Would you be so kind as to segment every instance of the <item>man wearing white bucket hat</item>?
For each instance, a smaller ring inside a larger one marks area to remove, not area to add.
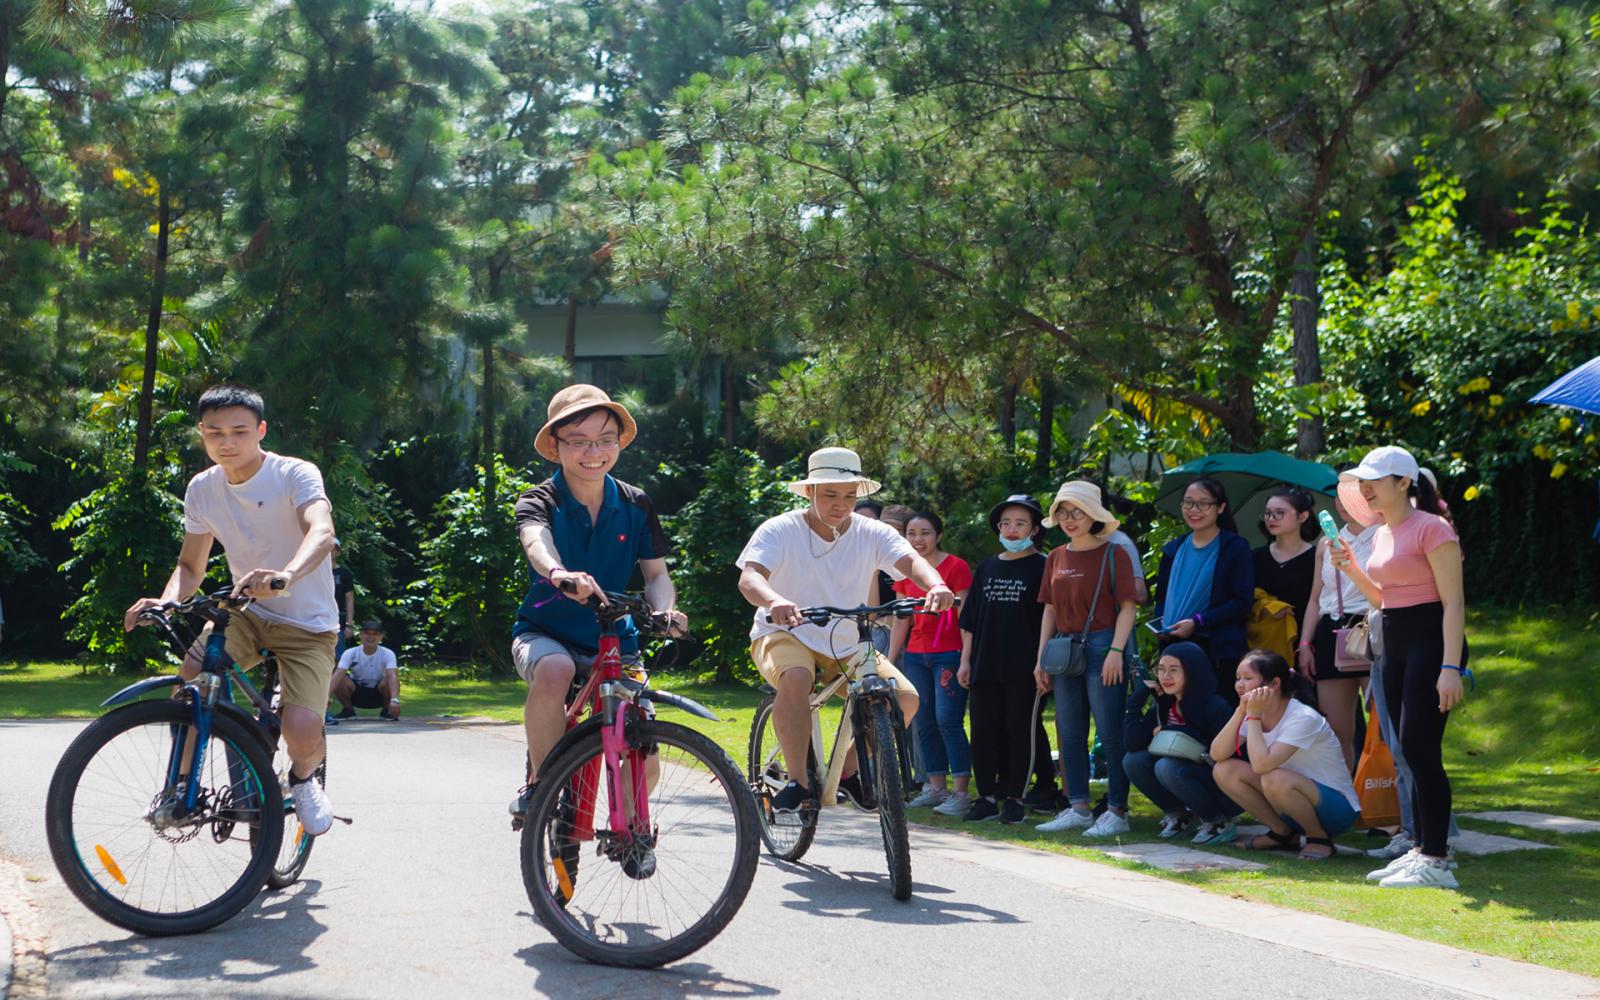
[[[858,607],[872,598],[877,571],[891,571],[913,580],[927,590],[925,610],[936,612],[951,608],[955,597],[939,575],[890,525],[852,513],[856,500],[877,491],[881,484],[862,475],[860,458],[850,449],[830,446],[809,455],[807,477],[788,488],[811,501],[806,508],[770,518],[757,529],[735,562],[741,570],[740,591],[755,608],[751,653],[760,674],[776,691],[772,721],[785,761],[805,760],[810,730],[809,698],[820,669],[826,677],[842,669],[854,646],[849,640],[840,647],[826,628],[805,623],[798,609],[807,606]],[[917,712],[918,699],[912,684],[881,653],[877,655],[877,674],[892,681],[907,724]],[[817,793],[792,781],[772,799],[776,811],[794,812]],[[841,790],[859,804],[864,799],[857,775],[850,773],[840,783]]]

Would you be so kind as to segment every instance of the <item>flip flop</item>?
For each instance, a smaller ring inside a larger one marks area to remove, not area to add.
[[[1298,855],[1299,860],[1311,862],[1318,862],[1328,860],[1338,852],[1331,837],[1313,837],[1307,836],[1305,840],[1305,846]],[[1327,854],[1310,853],[1312,849],[1312,845],[1323,846],[1329,850]]]

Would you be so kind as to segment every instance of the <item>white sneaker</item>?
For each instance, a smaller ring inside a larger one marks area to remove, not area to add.
[[[1393,859],[1385,866],[1367,873],[1365,880],[1379,882],[1391,876],[1405,871],[1422,860],[1421,850],[1414,847],[1406,853]]]
[[[1379,882],[1380,887],[1389,888],[1433,888],[1456,889],[1460,887],[1446,860],[1429,858],[1419,855],[1420,860],[1414,863],[1405,870],[1388,876]]]
[[[1193,826],[1192,815],[1186,812],[1166,813],[1163,817],[1158,835],[1161,839],[1173,839],[1186,832]]]
[[[292,785],[290,791],[296,815],[301,826],[309,836],[319,836],[327,832],[333,824],[333,816],[331,808],[321,784],[315,778]]]
[[[968,793],[955,792],[948,795],[943,802],[933,808],[934,813],[946,816],[963,816],[971,806],[972,800]]]
[[[1366,851],[1367,856],[1376,859],[1387,861],[1391,861],[1408,853],[1416,846],[1414,841],[1402,831],[1393,835],[1386,845]]]
[[[930,785],[924,787],[923,791],[907,803],[908,808],[919,808],[936,807],[944,802],[951,794],[947,789],[939,789]]]
[[[1083,836],[1093,838],[1100,838],[1116,836],[1131,832],[1131,826],[1125,815],[1119,815],[1108,809],[1089,828],[1084,831]]]
[[[1092,813],[1086,810],[1081,811],[1070,806],[1058,813],[1055,818],[1035,826],[1036,830],[1042,832],[1062,832],[1077,829],[1087,829],[1093,825],[1094,819]]]

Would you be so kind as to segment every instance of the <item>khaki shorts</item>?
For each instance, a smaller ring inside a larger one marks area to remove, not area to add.
[[[281,704],[303,707],[322,715],[327,709],[334,666],[334,652],[337,632],[314,633],[292,625],[266,621],[251,614],[242,612],[231,615],[226,636],[226,653],[242,669],[248,670],[262,660],[262,650],[270,651],[277,659],[281,690]],[[205,644],[213,629],[208,623],[191,651],[203,659]]]
[[[759,637],[752,642],[751,655],[761,676],[771,685],[777,687],[779,678],[788,670],[797,668],[809,671],[815,685],[820,670],[822,682],[826,683],[842,671],[847,661],[833,658],[815,651],[788,632],[772,632]],[[894,683],[898,695],[909,695],[914,701],[917,697],[915,688],[895,666],[881,653],[874,651],[878,674]]]
[[[527,632],[514,637],[512,644],[512,658],[515,671],[525,682],[532,683],[534,670],[539,662],[548,656],[557,655],[564,656],[572,660],[575,666],[574,682],[579,684],[586,678],[598,655],[581,653],[567,646],[558,640],[540,633]],[[629,654],[623,654],[621,658],[624,665],[637,664],[641,658],[636,652]]]

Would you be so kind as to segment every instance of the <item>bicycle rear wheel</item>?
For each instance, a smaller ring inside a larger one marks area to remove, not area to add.
[[[292,764],[286,749],[280,740],[273,757],[273,770],[282,791],[284,818],[282,841],[273,868],[267,878],[266,887],[273,890],[283,889],[299,880],[307,864],[316,838],[305,832],[295,813],[289,793],[289,782]],[[327,773],[326,728],[324,727],[324,756],[310,779],[325,787]]]
[[[910,853],[906,822],[905,801],[894,707],[886,696],[870,698],[866,704],[866,731],[864,740],[858,735],[858,744],[863,743],[875,795],[893,896],[898,901],[908,900],[912,893]]]
[[[740,771],[715,744],[698,732],[672,723],[642,719],[628,728],[629,748],[653,751],[655,777],[648,797],[649,829],[632,834],[615,834],[600,731],[598,727],[541,768],[523,831],[521,865],[528,896],[540,921],[563,946],[591,962],[626,967],[654,967],[685,957],[713,939],[736,913],[751,885],[759,854],[755,806]],[[580,852],[584,855],[582,875],[566,862]],[[581,822],[585,807],[593,807],[592,823]],[[623,777],[625,793],[632,780]]]
[[[793,813],[777,813],[772,809],[771,800],[790,780],[790,773],[771,723],[774,698],[769,695],[760,702],[754,716],[750,737],[748,772],[755,797],[761,837],[769,853],[778,858],[791,862],[801,860],[811,845],[818,825],[819,809],[812,808]],[[814,755],[808,740],[807,787],[817,790],[820,786]]]
[[[46,801],[46,831],[51,854],[65,884],[86,907],[107,921],[137,933],[154,936],[197,932],[217,925],[240,911],[263,886],[282,837],[283,816],[267,750],[247,724],[216,712],[199,779],[200,799],[192,812],[182,810],[182,786],[167,787],[169,761],[180,752],[190,730],[191,710],[187,702],[161,700],[134,703],[97,720],[74,740],[55,769]]]

